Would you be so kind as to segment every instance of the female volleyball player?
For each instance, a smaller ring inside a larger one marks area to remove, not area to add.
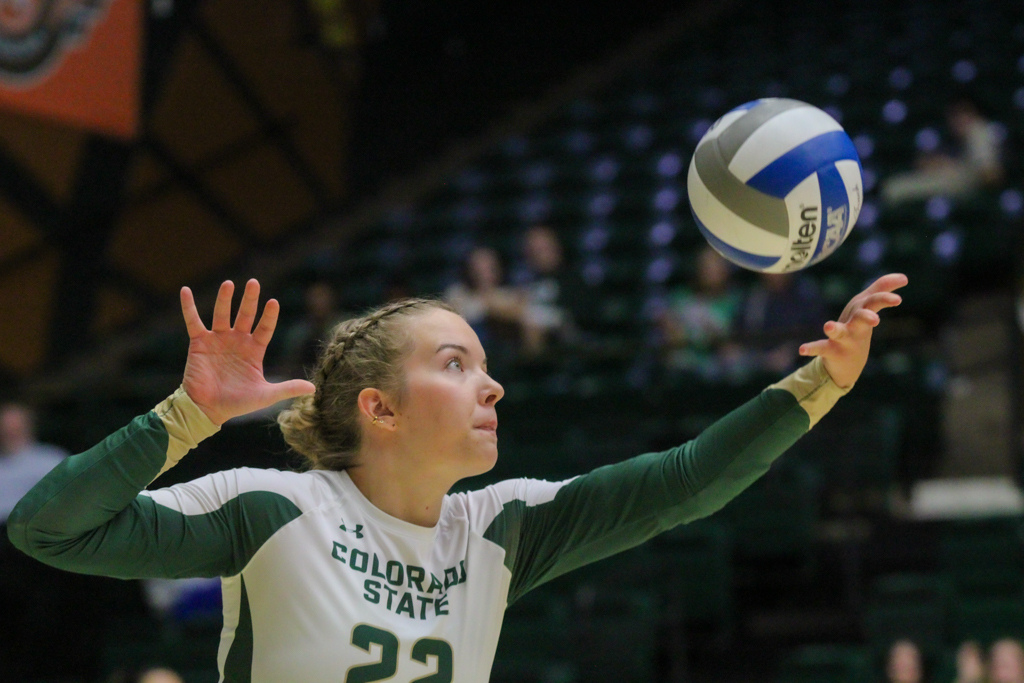
[[[230,319],[233,285],[225,281],[215,304],[211,329],[206,330],[187,287],[180,297],[191,344],[181,387],[170,397],[93,448],[60,464],[21,501],[8,520],[14,545],[48,564],[73,571],[120,577],[223,577],[224,623],[218,663],[225,682],[350,683],[386,680],[477,683],[487,680],[507,603],[554,576],[636,545],[665,529],[713,513],[755,480],[854,384],[865,364],[878,310],[901,303],[894,290],[907,284],[903,275],[886,275],[853,299],[837,322],[825,323],[826,339],[803,345],[800,353],[818,358],[717,422],[695,440],[661,453],[650,453],[559,483],[522,479],[505,481],[472,493],[447,494],[457,480],[490,470],[497,458],[496,411],[503,389],[488,376],[484,351],[470,326],[443,303],[414,299],[397,302],[335,328],[310,382],[297,379],[272,386],[263,377],[262,360],[278,319],[278,302],[269,300],[254,330],[260,286],[249,280],[233,326]],[[151,492],[146,487],[228,419],[297,396],[292,408],[278,418],[287,442],[310,461],[311,470],[300,473],[242,468]],[[551,415],[552,430],[571,420],[567,415]]]

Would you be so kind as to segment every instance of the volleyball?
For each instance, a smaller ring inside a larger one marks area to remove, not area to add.
[[[703,236],[719,254],[741,267],[760,272],[783,273],[802,269],[824,260],[843,243],[858,218],[864,196],[860,159],[853,143],[840,124],[825,111],[796,99],[766,98],[742,104],[724,115],[710,127],[698,143],[689,168],[687,185],[692,214]]]

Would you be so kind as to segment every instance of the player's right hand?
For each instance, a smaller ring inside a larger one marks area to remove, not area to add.
[[[265,408],[283,400],[315,392],[314,384],[299,379],[273,384],[267,382],[263,374],[263,360],[277,323],[280,306],[274,298],[267,301],[258,325],[253,329],[258,307],[260,286],[257,280],[251,278],[246,285],[233,327],[230,319],[234,284],[226,280],[220,287],[214,309],[211,329],[206,328],[199,315],[190,288],[183,287],[180,295],[183,314],[190,340],[183,382],[185,391],[211,421],[219,425],[232,418]]]
[[[880,322],[879,312],[884,309],[899,305],[903,299],[893,291],[908,285],[908,277],[900,272],[880,276],[866,289],[852,298],[837,321],[830,321],[824,324],[825,339],[803,344],[799,349],[800,355],[821,357],[826,370],[838,387],[851,388],[858,379],[866,364],[873,330]]]

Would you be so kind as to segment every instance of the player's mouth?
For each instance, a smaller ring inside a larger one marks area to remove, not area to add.
[[[497,428],[498,424],[497,419],[494,419],[475,425],[474,428],[479,430],[486,431],[492,433],[496,435]]]

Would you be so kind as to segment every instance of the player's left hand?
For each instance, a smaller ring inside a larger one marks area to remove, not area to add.
[[[803,344],[799,350],[800,355],[821,357],[827,370],[835,383],[842,388],[849,388],[856,382],[864,368],[867,360],[873,328],[880,323],[878,312],[882,309],[899,305],[903,299],[893,291],[908,284],[908,279],[904,274],[886,274],[879,278],[866,289],[852,298],[843,311],[838,321],[830,321],[824,324],[825,339]]]

